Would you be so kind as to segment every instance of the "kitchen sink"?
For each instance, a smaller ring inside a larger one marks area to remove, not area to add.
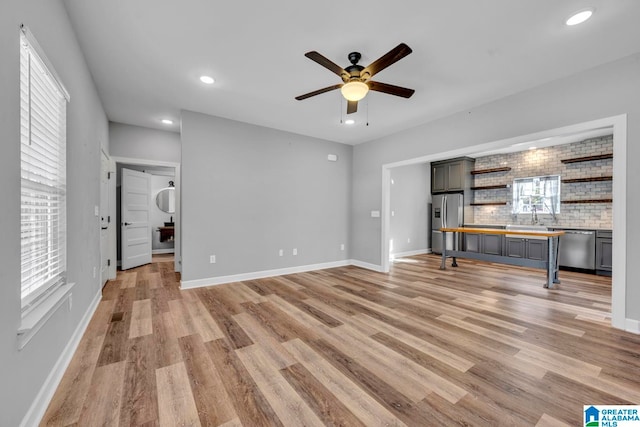
[[[513,224],[509,224],[505,226],[505,230],[514,232],[514,234],[508,234],[505,236],[510,237],[523,238],[541,240],[545,240],[548,238],[543,236],[539,236],[523,235],[517,234],[517,231],[530,231],[545,232],[549,230],[546,226],[536,225],[525,225]]]

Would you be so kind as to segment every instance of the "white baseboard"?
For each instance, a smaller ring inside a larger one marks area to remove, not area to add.
[[[168,248],[164,249],[153,249],[152,251],[152,255],[161,254],[175,253],[175,249],[173,248]]]
[[[331,262],[308,265],[261,271],[231,275],[184,281],[181,281],[181,289],[189,289],[223,284],[236,282],[277,276],[311,271],[339,267],[346,266],[352,263],[348,260]]]
[[[640,321],[633,319],[625,319],[625,330],[632,333],[636,334],[640,334]]]
[[[351,260],[350,261],[350,265],[356,266],[362,268],[378,272],[383,272],[382,266],[365,262],[363,261],[353,259]]]
[[[75,352],[86,329],[97,308],[102,296],[101,290],[99,290],[77,326],[74,332],[54,366],[20,424],[21,427],[35,426],[39,425],[52,398]]]
[[[431,249],[419,249],[417,250],[407,251],[403,252],[395,253],[390,254],[390,259],[412,256],[431,253]]]

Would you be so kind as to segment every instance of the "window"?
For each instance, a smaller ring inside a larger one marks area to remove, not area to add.
[[[550,214],[555,218],[556,214],[560,213],[560,175],[554,175],[552,176],[543,176],[515,179],[513,186],[513,214],[527,214],[531,213],[544,214]]]
[[[58,288],[66,283],[66,107],[68,95],[30,32],[23,25],[20,36],[21,167],[21,295],[23,316]]]

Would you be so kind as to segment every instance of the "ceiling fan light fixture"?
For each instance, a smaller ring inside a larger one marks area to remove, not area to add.
[[[593,13],[593,9],[587,9],[581,11],[574,14],[570,17],[565,22],[567,26],[572,26],[580,24],[586,21],[591,17]]]
[[[369,90],[369,87],[364,82],[358,81],[352,81],[347,83],[342,86],[341,91],[343,97],[349,101],[359,101],[365,97]]]

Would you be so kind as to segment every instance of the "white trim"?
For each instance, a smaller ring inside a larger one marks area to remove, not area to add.
[[[391,227],[390,213],[391,207],[391,203],[390,199],[391,193],[391,172],[390,168],[385,168],[383,165],[382,174],[382,190],[383,194],[381,210],[382,243],[381,256],[382,263],[381,268],[381,272],[388,273],[390,270],[390,265],[389,261],[390,257],[390,250],[389,235]],[[388,195],[388,197],[384,197],[384,195]]]
[[[22,350],[27,344],[53,315],[71,295],[71,292],[76,283],[66,283],[58,288],[50,294],[41,298],[44,299],[31,309],[22,319],[17,332],[18,338],[18,349]]]
[[[431,253],[431,249],[425,249],[422,249],[407,251],[395,253],[391,253],[389,257],[390,260],[396,258],[406,257]]]
[[[299,273],[317,270],[340,267],[351,265],[350,260],[339,261],[331,262],[285,268],[244,273],[233,275],[221,276],[195,280],[181,281],[181,289],[189,289],[223,284],[249,280],[278,276],[282,275]]]
[[[378,272],[384,272],[383,270],[383,266],[365,262],[363,261],[353,259],[351,260],[350,261],[350,265]]]
[[[627,145],[627,114],[612,118],[614,131],[613,138],[613,171],[614,179],[612,185],[612,191],[613,203],[612,207],[613,225],[612,299],[612,318],[611,323],[614,328],[625,329],[626,310],[627,264],[626,250],[627,246],[627,234],[626,230],[627,222]]]
[[[630,332],[636,334],[640,334],[640,321],[632,319],[626,319],[625,322],[625,331]]]
[[[627,279],[626,272],[627,262],[626,253],[627,241],[626,232],[627,222],[626,213],[627,205],[626,201],[627,175],[626,161],[627,147],[627,114],[614,116],[501,140],[439,153],[432,154],[382,165],[382,175],[381,248],[382,271],[388,271],[388,258],[389,251],[388,244],[390,225],[388,219],[390,215],[390,185],[386,184],[385,177],[390,176],[390,169],[397,167],[423,163],[450,158],[465,156],[471,154],[503,148],[513,145],[560,135],[567,135],[595,129],[613,127],[613,146],[614,156],[613,163],[614,175],[621,178],[613,179],[613,263],[612,286],[612,326],[619,329],[625,329],[626,309],[626,293]]]
[[[102,297],[101,291],[99,291],[85,313],[75,330],[69,341],[47,377],[47,378],[20,424],[21,427],[32,426],[39,425],[52,398],[65,372],[68,367],[84,333],[100,302]]]

